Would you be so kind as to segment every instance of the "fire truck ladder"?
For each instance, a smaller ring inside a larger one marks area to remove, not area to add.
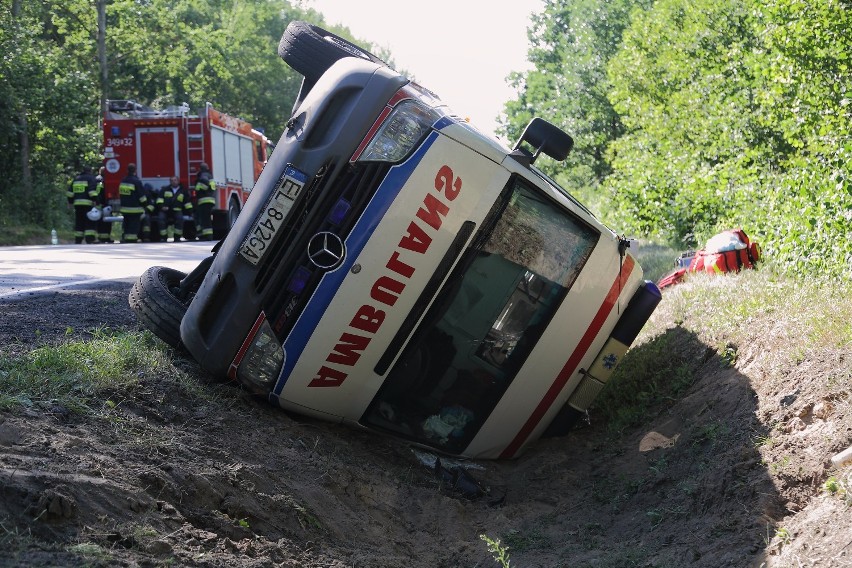
[[[199,116],[197,117],[188,117],[186,120],[186,127],[185,129],[187,140],[186,146],[187,150],[187,161],[188,171],[187,173],[188,183],[192,184],[192,176],[198,172],[199,164],[205,161],[205,144],[204,129],[206,116]]]

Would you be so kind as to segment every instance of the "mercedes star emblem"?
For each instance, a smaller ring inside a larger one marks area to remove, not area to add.
[[[332,232],[324,231],[316,234],[311,238],[308,244],[308,256],[310,261],[317,267],[323,269],[331,269],[337,267],[342,261],[345,255],[345,246],[340,237]]]

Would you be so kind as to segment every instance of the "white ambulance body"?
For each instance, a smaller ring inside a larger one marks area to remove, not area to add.
[[[185,315],[176,310],[180,342],[212,375],[234,379],[286,409],[396,436],[446,454],[476,458],[512,458],[543,434],[559,434],[588,408],[661,298],[657,288],[645,280],[624,239],[600,223],[587,209],[532,165],[541,151],[562,160],[572,145],[570,137],[543,121],[535,120],[514,149],[506,148],[452,114],[435,96],[367,55],[359,57],[339,56],[313,78],[308,72],[291,120],[237,223],[196,276],[183,276]],[[282,55],[302,54],[305,46],[290,39]],[[309,25],[309,34],[328,33]]]

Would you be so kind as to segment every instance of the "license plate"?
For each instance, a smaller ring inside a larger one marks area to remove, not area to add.
[[[257,265],[266,253],[273,238],[284,222],[295,200],[299,195],[307,180],[307,175],[293,167],[288,165],[285,169],[259,217],[244,240],[239,251],[240,255],[251,264]]]

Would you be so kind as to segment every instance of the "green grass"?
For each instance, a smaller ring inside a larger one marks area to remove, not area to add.
[[[144,377],[163,376],[180,377],[183,373],[174,367],[169,354],[149,332],[113,332],[98,329],[90,340],[70,340],[62,343],[43,345],[11,355],[0,356],[0,410],[11,410],[24,407],[52,408],[59,407],[75,413],[90,413],[97,409],[114,407],[109,398],[110,391],[133,389]],[[183,381],[192,386],[193,381]]]
[[[718,276],[692,274],[686,282],[663,290],[663,300],[593,406],[593,412],[601,413],[610,430],[617,433],[646,422],[692,385],[700,368],[713,358],[721,367],[736,367],[754,357],[755,350],[772,353],[768,369],[793,366],[825,349],[847,349],[852,343],[852,297],[848,293],[849,282],[794,279],[777,275],[768,265],[759,269]],[[841,390],[847,377],[826,378]],[[755,329],[766,330],[760,337],[760,344],[755,343]]]
[[[46,245],[51,243],[51,229],[33,225],[6,225],[0,222],[0,246]],[[73,233],[58,226],[57,230],[60,242],[73,242]]]
[[[594,405],[595,411],[602,414],[609,430],[616,434],[645,422],[649,417],[654,415],[671,400],[679,396],[694,383],[701,361],[694,358],[693,353],[703,350],[696,336],[683,330],[674,329],[652,338],[642,345],[630,351],[613,374],[608,387],[604,389]]]

